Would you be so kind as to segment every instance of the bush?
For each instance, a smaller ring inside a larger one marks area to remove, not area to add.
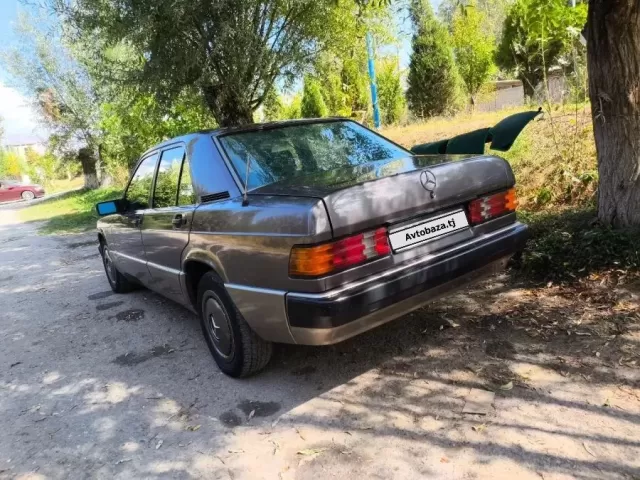
[[[303,94],[301,106],[301,113],[303,118],[315,118],[326,117],[328,114],[328,109],[322,95],[321,89],[319,83],[314,79],[310,77],[306,77],[304,83]]]
[[[400,73],[398,67],[398,60],[395,56],[381,59],[378,65],[376,74],[379,100],[379,107],[381,111],[382,123],[386,125],[397,123],[403,114],[406,105],[400,79]]]
[[[590,277],[595,280],[607,276],[637,276],[640,272],[640,229],[624,229],[614,230],[596,223],[596,212],[594,208],[537,213],[523,212],[518,216],[531,227],[531,237],[523,254],[518,270],[540,280],[549,280],[564,281],[584,277]]]

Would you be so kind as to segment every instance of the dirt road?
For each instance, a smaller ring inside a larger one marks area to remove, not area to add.
[[[584,298],[571,289],[518,287],[506,276],[331,348],[280,347],[266,373],[243,381],[232,380],[219,373],[203,341],[195,316],[145,289],[123,296],[110,293],[92,234],[61,237],[38,237],[35,224],[19,224],[13,209],[0,209],[0,479],[161,478],[264,479],[376,478],[515,479],[640,479],[640,331],[636,296],[628,290],[592,292]],[[495,398],[487,416],[461,413],[471,388],[495,391]]]

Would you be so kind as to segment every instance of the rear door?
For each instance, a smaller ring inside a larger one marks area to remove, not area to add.
[[[151,276],[149,287],[176,301],[184,303],[186,298],[183,294],[180,281],[181,271],[181,255],[189,240],[189,235],[195,204],[194,190],[191,179],[190,165],[186,156],[184,145],[178,143],[162,151],[155,182],[151,209],[146,212],[141,228],[143,245],[145,249],[148,268]]]
[[[145,214],[149,209],[154,175],[157,165],[159,153],[154,152],[143,159],[139,164],[125,192],[124,197],[128,206],[127,211],[119,215],[115,215],[111,224],[109,239],[110,249],[113,254],[115,264],[120,271],[133,276],[145,285],[149,284],[150,276],[146,263],[145,252],[142,241],[140,228],[144,220]]]
[[[0,202],[4,202],[16,200],[20,199],[20,192],[17,185],[9,183],[5,181],[0,181]]]

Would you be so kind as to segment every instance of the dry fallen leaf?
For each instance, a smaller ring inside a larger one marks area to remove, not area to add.
[[[596,457],[596,456],[591,449],[587,446],[586,442],[583,442],[582,444],[584,448],[591,456]]]
[[[254,416],[256,412],[255,409],[251,411],[248,417],[248,420],[251,420]]]
[[[192,425],[187,427],[186,429],[189,431],[195,432],[201,428],[201,424],[200,426],[199,424],[194,426]]]
[[[319,454],[327,450],[327,448],[314,448],[310,449],[304,449],[297,452],[298,455],[306,456]]]
[[[441,456],[440,462],[443,463],[449,463],[450,461],[447,457],[443,456],[442,458]]]
[[[509,382],[505,384],[500,386],[499,389],[504,391],[508,391],[513,389],[513,383],[514,382],[510,381]]]
[[[155,448],[157,451],[163,444],[163,440],[159,440],[156,445]]]
[[[476,432],[481,433],[486,429],[487,425],[485,424],[480,424],[482,425],[478,425],[472,426],[472,430]]]

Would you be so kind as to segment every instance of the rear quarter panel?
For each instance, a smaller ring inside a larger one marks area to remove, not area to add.
[[[298,289],[302,280],[290,279],[288,274],[290,252],[293,245],[330,240],[332,235],[326,210],[321,200],[313,198],[291,198],[266,196],[250,199],[248,206],[243,207],[241,198],[202,205],[195,210],[189,244],[184,255],[183,264],[191,260],[196,260],[207,263],[213,267],[225,282],[251,287],[284,290]]]

